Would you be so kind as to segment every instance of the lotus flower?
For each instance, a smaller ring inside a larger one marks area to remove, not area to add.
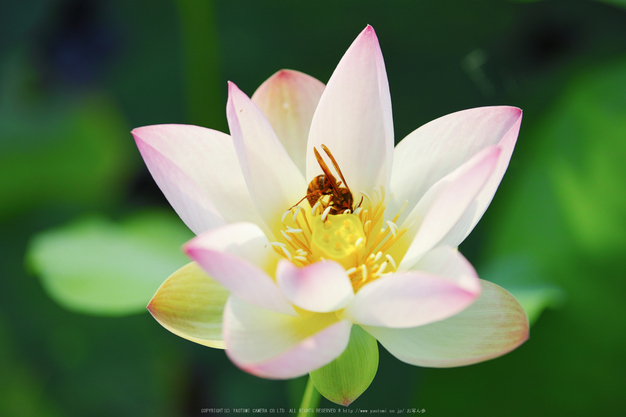
[[[522,308],[510,293],[495,284],[479,279],[472,265],[456,250],[487,209],[508,165],[517,138],[522,116],[520,109],[512,107],[484,107],[457,112],[432,121],[409,134],[395,149],[390,94],[382,55],[374,29],[368,25],[351,45],[326,85],[307,75],[291,70],[281,70],[266,81],[251,98],[230,82],[227,115],[231,136],[202,127],[183,125],[159,125],[137,128],[132,133],[151,174],[177,213],[197,236],[183,247],[193,262],[168,277],[148,306],[155,319],[171,332],[202,345],[223,349],[236,366],[259,377],[281,379],[310,374],[317,388],[332,401],[347,405],[365,390],[374,377],[378,362],[377,340],[395,357],[409,364],[430,367],[464,366],[491,359],[515,349],[528,338],[528,320]]]

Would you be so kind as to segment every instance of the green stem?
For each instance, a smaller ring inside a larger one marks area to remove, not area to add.
[[[309,376],[300,407],[298,417],[312,417],[316,415],[315,411],[319,404],[320,398],[320,394],[315,387],[310,376]],[[307,410],[313,410],[309,412]]]

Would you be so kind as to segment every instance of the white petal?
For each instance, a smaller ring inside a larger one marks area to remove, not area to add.
[[[402,227],[407,227],[407,231],[402,238],[411,243],[399,266],[402,270],[410,269],[424,254],[439,243],[467,211],[475,210],[476,204],[475,199],[485,185],[497,164],[500,151],[500,147],[494,146],[485,149],[456,170],[441,180],[431,188],[408,216]]]
[[[243,299],[257,306],[286,314],[296,315],[295,311],[289,302],[281,293],[275,282],[266,271],[274,271],[279,257],[272,249],[266,237],[258,226],[248,223],[238,223],[219,228],[205,233],[191,240],[183,248],[187,255],[194,260],[213,278],[234,294]]]
[[[335,314],[314,314],[306,318],[288,316],[258,308],[235,297],[230,297],[224,311],[223,332],[227,355],[238,366],[248,372],[261,377],[278,379],[293,378],[304,375],[329,363],[339,356],[347,347],[350,336],[351,323],[345,320],[339,321]]]
[[[302,268],[297,267],[289,261],[283,260],[278,265],[276,274],[278,283],[284,295],[297,306],[305,310],[323,313],[335,311],[345,307],[354,296],[353,288],[344,268],[338,263],[331,261],[324,261],[315,263]]]
[[[344,317],[358,324],[396,328],[407,328],[423,325],[447,318],[458,313],[470,305],[479,294],[479,290],[475,292],[462,287],[452,280],[447,278],[415,271],[397,273],[385,276],[366,285],[358,291],[353,301],[344,311]]]
[[[469,109],[447,115],[430,122],[411,133],[396,146],[391,182],[395,204],[399,207],[407,200],[409,212],[433,185],[465,163],[484,148],[499,144],[503,149],[498,167],[494,172],[495,177],[501,179],[511,156],[521,121],[521,110],[513,107],[500,106]],[[500,181],[494,179],[495,189]]]
[[[399,359],[410,364],[427,367],[453,367],[473,364],[495,358],[511,351],[527,340],[529,328],[525,312],[512,295],[500,287],[487,281],[482,281],[482,293],[478,300],[462,312],[448,319],[427,325],[408,329],[390,329],[382,327],[364,326],[365,330],[377,339],[388,351]]]
[[[156,125],[134,129],[132,133],[144,160],[153,177],[172,206],[191,230],[197,234],[228,223],[247,221],[253,222],[267,229],[254,207],[239,166],[232,139],[226,134],[201,127],[185,125]]]
[[[372,27],[368,26],[356,39],[345,54],[330,79],[317,107],[311,127],[307,152],[307,179],[311,180],[322,172],[313,152],[315,146],[322,154],[321,145],[325,144],[335,157],[356,200],[358,191],[365,191],[369,193],[378,186],[386,186],[389,180],[393,159],[393,126],[389,88],[383,59],[376,35]]]
[[[267,118],[288,154],[300,170],[303,175],[305,174],[307,141],[312,119],[321,95],[325,88],[324,84],[309,75],[293,70],[281,70],[274,74],[259,87],[250,99],[257,105]]]
[[[244,177],[251,195],[261,217],[272,231],[277,234],[281,227],[281,214],[295,204],[306,194],[307,184],[302,175],[283,147],[266,118],[256,105],[240,90],[233,83],[229,83],[229,96],[227,106],[227,118]]]
[[[481,283],[475,270],[468,260],[455,248],[448,246],[439,246],[424,255],[412,269],[416,271],[420,271],[425,272],[449,279],[460,287],[478,295],[481,290]]]
[[[475,200],[475,206],[474,210],[466,212],[441,242],[455,247],[462,243],[471,232],[483,215],[491,202],[509,164],[513,150],[515,146],[521,124],[522,116],[520,110],[519,117],[516,122],[510,129],[499,143],[501,151],[497,164],[491,175]]]

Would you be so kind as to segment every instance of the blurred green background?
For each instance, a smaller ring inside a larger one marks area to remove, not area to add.
[[[163,280],[186,261],[178,247],[191,236],[170,208],[149,175],[129,133],[133,127],[161,123],[190,123],[225,130],[226,80],[232,80],[249,95],[269,76],[281,68],[298,69],[326,82],[343,53],[366,24],[373,24],[379,37],[389,77],[397,141],[427,121],[461,109],[487,105],[509,104],[525,109],[521,132],[510,167],[492,204],[478,227],[460,248],[483,277],[507,287],[534,312],[530,339],[513,353],[486,363],[455,369],[424,369],[403,364],[381,349],[381,364],[373,384],[349,409],[425,409],[428,415],[447,416],[626,416],[624,380],[626,373],[626,278],[626,1],[369,1],[48,0],[0,1],[0,416],[197,416],[203,407],[297,408],[306,380],[276,382],[259,379],[236,369],[222,353],[170,335],[143,308]]]

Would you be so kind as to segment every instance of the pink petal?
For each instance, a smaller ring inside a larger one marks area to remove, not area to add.
[[[228,223],[243,221],[250,221],[264,226],[253,205],[242,175],[231,138],[223,133],[201,127],[185,125],[156,125],[134,129],[132,133],[144,160],[153,177],[172,206],[191,230],[197,234]]]
[[[338,263],[331,261],[324,261],[315,263],[300,269],[290,262],[283,260],[279,262],[276,274],[278,283],[284,295],[295,305],[305,310],[323,313],[335,311],[346,306],[354,296],[353,288],[344,268]]]
[[[393,160],[393,126],[389,88],[383,58],[374,29],[368,25],[346,52],[330,79],[317,107],[311,127],[307,152],[307,179],[311,180],[317,175],[322,173],[313,151],[314,146],[323,154],[320,144],[325,144],[335,157],[353,194],[363,191],[370,193],[374,188],[388,184]]]
[[[462,287],[450,279],[422,272],[413,271],[397,273],[383,277],[366,285],[358,291],[353,301],[344,311],[345,317],[358,324],[396,328],[405,328],[423,325],[447,318],[458,313],[469,306],[479,294]]]
[[[278,379],[293,378],[304,375],[329,363],[339,356],[347,347],[350,336],[351,323],[345,320],[339,321],[335,314],[314,314],[306,318],[288,316],[258,308],[235,297],[230,297],[224,311],[223,332],[227,355],[238,366],[244,370],[260,377]]]
[[[409,269],[428,251],[439,243],[467,211],[475,210],[476,206],[475,200],[487,182],[495,168],[501,151],[499,147],[493,146],[482,151],[452,173],[445,177],[432,187],[407,217],[404,224],[409,229],[402,238],[411,241],[410,245],[400,264],[400,269]]]
[[[233,83],[229,83],[229,96],[227,106],[227,118],[245,180],[251,195],[261,217],[273,232],[278,233],[282,226],[281,221],[281,214],[299,201],[306,194],[307,184],[302,175],[283,147],[273,130],[270,124],[258,107]]]
[[[407,329],[390,329],[382,327],[364,326],[365,330],[377,339],[388,351],[399,359],[413,365],[442,368],[468,365],[492,359],[512,351],[528,339],[529,329],[528,320],[524,311],[512,295],[502,288],[490,282],[482,281],[482,294],[470,307],[451,318],[423,326]]]
[[[395,158],[391,181],[394,205],[398,207],[408,200],[408,213],[423,197],[427,191],[443,178],[461,166],[476,154],[487,147],[498,145],[501,151],[497,165],[487,183],[476,201],[477,205],[473,214],[469,216],[465,226],[455,234],[465,238],[478,221],[488,206],[507,168],[518,134],[522,117],[521,110],[513,107],[500,106],[469,109],[444,116],[417,129],[400,142],[395,150]],[[449,241],[452,246],[457,246],[462,239],[456,243]]]
[[[248,223],[238,223],[219,228],[203,234],[189,241],[183,248],[189,257],[194,260],[213,278],[234,294],[250,303],[260,307],[285,314],[296,315],[295,311],[289,302],[281,293],[275,282],[266,271],[274,271],[278,256],[272,249],[266,237],[258,226]]]
[[[300,170],[303,175],[305,174],[307,141],[313,115],[325,86],[315,78],[300,72],[292,70],[281,70],[273,75],[260,86],[253,95],[251,99],[257,105],[267,118],[288,154]]]

